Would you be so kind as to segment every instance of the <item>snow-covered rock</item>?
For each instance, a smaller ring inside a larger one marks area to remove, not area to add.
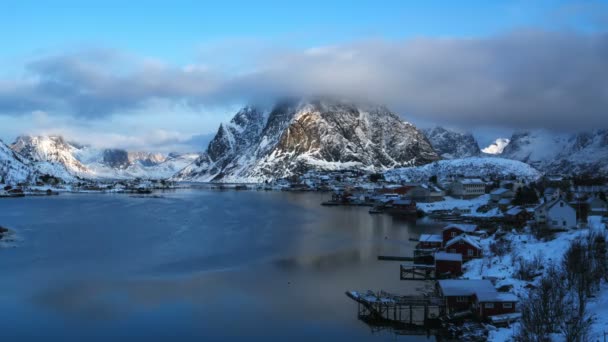
[[[30,161],[11,150],[4,142],[0,140],[0,184],[15,184],[28,181],[33,176],[34,170]]]
[[[431,176],[436,176],[440,179],[444,179],[452,176],[479,177],[493,177],[497,178],[506,177],[511,175],[528,180],[535,180],[541,176],[540,172],[529,165],[522,162],[502,158],[490,157],[472,157],[468,158],[446,160],[442,160],[421,166],[405,168],[399,168],[387,171],[384,176],[386,180],[399,182],[399,181],[422,182],[428,181]]]
[[[516,132],[500,156],[525,162],[544,172],[565,174],[586,173],[591,173],[608,175],[608,129],[599,129],[589,132],[583,132],[571,134],[565,133],[560,134],[542,130]]]
[[[413,125],[402,120],[383,106],[360,105],[327,99],[280,102],[269,111],[253,107],[246,107],[239,111],[229,123],[221,125],[204,155],[173,177],[177,181],[244,181],[257,182],[299,175],[309,170],[328,170],[351,169],[382,170],[397,167],[423,165],[439,158],[424,135]]]
[[[77,159],[75,158],[74,153],[77,149],[75,146],[67,142],[61,136],[19,136],[11,146],[11,149],[29,160],[36,162],[46,162],[58,165],[62,165],[70,174],[80,176],[88,174],[89,170]]]
[[[440,126],[433,128],[424,130],[424,133],[437,153],[442,157],[447,159],[462,158],[476,156],[480,155],[480,149],[477,142],[471,133],[462,133],[446,129]]]

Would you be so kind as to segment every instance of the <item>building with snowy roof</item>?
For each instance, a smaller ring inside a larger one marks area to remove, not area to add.
[[[438,291],[445,302],[446,310],[451,313],[466,311],[470,311],[483,320],[491,316],[508,314],[515,312],[516,306],[518,299],[515,295],[508,293],[502,293],[497,291],[489,280],[439,280],[437,283]]]

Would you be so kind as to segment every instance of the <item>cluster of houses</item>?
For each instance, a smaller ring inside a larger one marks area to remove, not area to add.
[[[478,236],[485,233],[478,230],[476,225],[468,224],[451,224],[443,228],[442,234],[421,234],[416,247],[416,255],[425,256],[432,255],[436,274],[440,275],[457,276],[462,274],[462,263],[475,258],[481,258],[483,255],[483,250],[478,241]]]
[[[482,320],[509,315],[515,312],[518,299],[515,295],[497,291],[490,280],[449,279],[462,275],[462,266],[464,262],[483,256],[483,250],[477,238],[485,233],[475,225],[465,224],[450,224],[443,228],[441,234],[421,234],[416,247],[419,255],[432,255],[432,265],[438,278],[444,278],[437,281],[437,291],[443,301],[448,314],[472,314]]]

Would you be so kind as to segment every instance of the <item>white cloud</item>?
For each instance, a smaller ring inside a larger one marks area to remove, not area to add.
[[[509,144],[510,140],[506,138],[498,138],[491,144],[481,150],[484,153],[497,155],[502,153],[505,147]]]

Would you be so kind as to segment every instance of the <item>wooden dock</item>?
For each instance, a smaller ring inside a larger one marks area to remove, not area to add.
[[[414,259],[413,257],[399,256],[398,256],[379,255],[378,255],[377,259],[379,260],[388,261],[413,261]]]
[[[431,326],[438,321],[439,317],[443,314],[444,310],[443,302],[441,298],[432,296],[397,296],[382,291],[378,293],[370,291],[363,293],[355,291],[347,291],[346,295],[358,303],[358,318],[372,325],[383,325],[390,324],[399,327]]]
[[[416,264],[400,264],[400,280],[415,280],[419,281],[434,280],[438,280],[436,273],[434,265]]]

